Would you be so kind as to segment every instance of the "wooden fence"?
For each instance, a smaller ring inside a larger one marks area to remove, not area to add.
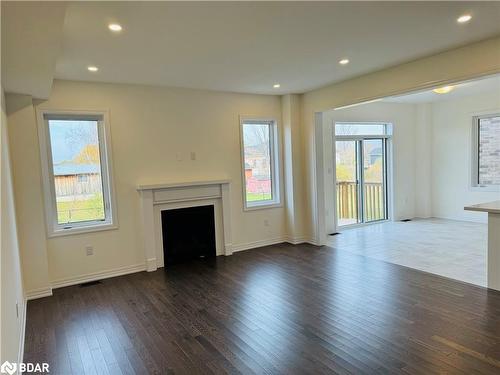
[[[356,182],[352,181],[341,181],[336,183],[337,214],[339,219],[357,219],[358,215],[357,209],[358,205],[357,186]],[[364,186],[364,209],[365,221],[370,221],[385,219],[384,198],[384,191],[382,183],[365,183]]]

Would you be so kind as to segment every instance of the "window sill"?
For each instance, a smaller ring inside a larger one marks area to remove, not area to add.
[[[100,224],[85,226],[78,226],[66,229],[61,229],[53,230],[49,231],[48,236],[50,238],[81,234],[104,231],[109,230],[113,230],[118,229],[118,224],[114,223],[106,223],[104,224]]]
[[[473,192],[500,192],[500,186],[472,186],[468,189]]]
[[[256,205],[247,206],[245,205],[243,209],[245,211],[251,211],[265,209],[278,208],[283,207],[283,204],[280,202],[269,202],[271,203],[254,204]]]

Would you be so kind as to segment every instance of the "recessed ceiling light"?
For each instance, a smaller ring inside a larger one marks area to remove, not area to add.
[[[465,14],[457,18],[457,22],[460,23],[465,23],[471,20],[472,16],[469,14]]]
[[[340,63],[338,64],[345,65],[349,63],[349,59],[342,59],[338,62]]]
[[[87,67],[88,71],[93,72],[97,72],[98,70],[99,69],[95,66],[89,66]]]
[[[278,83],[277,83],[273,85],[273,88],[280,88],[280,84]]]
[[[448,86],[441,87],[439,88],[433,89],[433,93],[434,92],[438,94],[445,94],[451,92],[455,87],[450,85]]]
[[[111,31],[115,32],[119,32],[122,31],[122,26],[116,23],[112,23],[108,25],[108,27]]]

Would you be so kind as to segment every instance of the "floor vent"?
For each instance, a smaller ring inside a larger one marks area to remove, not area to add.
[[[413,220],[410,219],[402,219],[401,222],[409,222]]]
[[[100,284],[103,283],[99,280],[95,280],[97,281],[92,281],[80,284],[80,285],[78,286],[82,288],[91,286]]]

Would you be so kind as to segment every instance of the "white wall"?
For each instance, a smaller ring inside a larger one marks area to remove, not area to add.
[[[188,181],[229,177],[232,181],[232,218],[233,244],[236,249],[281,240],[285,237],[285,211],[284,207],[243,212],[239,130],[239,115],[276,118],[281,126],[281,102],[279,96],[248,95],[170,88],[159,88],[143,86],[56,81],[49,100],[36,104],[36,108],[66,110],[109,110],[111,131],[119,229],[107,231],[53,238],[46,241],[50,283],[123,267],[131,267],[145,263],[142,243],[139,235],[140,221],[139,195],[135,188],[140,184]],[[12,128],[11,146],[13,150],[14,176],[19,183],[16,190],[16,200],[26,202],[18,209],[24,218],[30,212],[38,218],[43,216],[39,193],[40,181],[29,183],[30,178],[39,178],[40,166],[36,128],[29,118],[19,119],[13,114],[8,126]],[[20,237],[27,237],[34,225],[38,231],[45,230],[42,218],[38,223],[19,220]],[[30,280],[36,272],[35,263],[26,264],[26,280],[32,290],[44,286],[44,280]],[[26,244],[21,251],[28,256],[34,251],[34,244]],[[86,245],[94,245],[94,256],[85,256]],[[197,152],[197,160],[191,161],[189,157],[191,151]],[[176,161],[176,153],[182,154],[183,161]]]
[[[432,181],[431,170],[433,161],[432,156],[432,143],[431,139],[432,135],[432,109],[430,103],[416,104],[415,135],[415,216],[421,218],[427,218],[432,216]]]
[[[393,124],[392,151],[392,173],[393,177],[392,190],[393,203],[391,219],[398,220],[415,217],[415,140],[416,106],[412,104],[405,104],[379,102],[333,111],[324,112],[323,122],[328,132],[324,140],[325,167],[326,177],[325,194],[327,210],[327,232],[333,231],[335,190],[333,183],[334,157],[332,153],[333,127],[334,122],[380,122]]]
[[[284,169],[286,216],[286,227],[288,240],[293,243],[296,243],[307,240],[301,231],[303,218],[300,214],[302,212],[303,200],[302,180],[300,180],[301,172],[301,164],[300,119],[300,96],[295,94],[282,96],[283,141],[284,163],[283,167]]]
[[[472,116],[481,112],[489,112],[496,113],[500,112],[500,90],[446,101],[434,102],[431,108],[432,130],[431,134],[432,142],[432,214],[436,217],[463,220],[486,222],[487,218],[486,214],[471,212],[462,210],[465,205],[481,203],[500,199],[500,192],[473,191],[470,186],[471,151],[472,143],[471,137],[472,121]]]
[[[9,151],[8,144],[8,138],[3,89],[2,88],[1,99],[1,141],[0,145],[1,173],[1,181],[0,185],[1,193],[0,211],[1,233],[1,322],[0,364],[7,360],[14,362],[21,362],[24,333],[25,303],[24,298],[16,223]]]
[[[33,104],[31,96],[25,95],[14,95],[10,94],[6,96],[8,116],[9,142],[12,166],[13,181],[19,241],[24,277],[24,287],[26,292],[40,296],[50,294],[50,285],[45,227],[43,209],[43,193],[42,193],[39,149],[37,143],[37,131]]]

